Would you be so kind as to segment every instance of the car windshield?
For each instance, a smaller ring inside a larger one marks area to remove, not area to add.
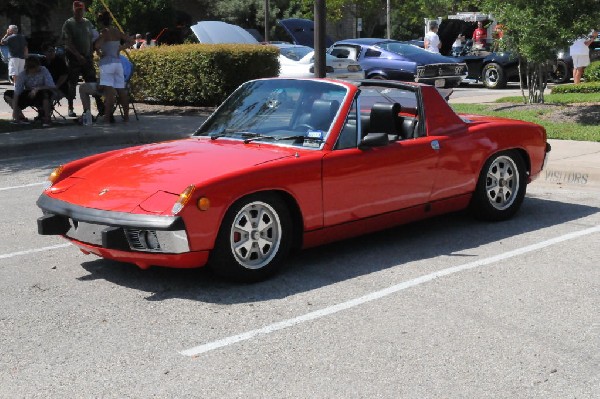
[[[319,148],[327,138],[334,119],[348,91],[343,85],[330,82],[287,79],[276,79],[274,80],[260,80],[248,82],[237,89],[201,127],[194,135],[199,136],[208,136],[214,140],[224,138],[249,142],[254,141],[275,142],[284,145]]]
[[[286,47],[280,48],[280,53],[287,58],[294,61],[298,61],[305,57],[308,54],[314,51],[312,48],[308,47],[300,46],[295,47]]]
[[[381,43],[377,45],[379,47],[383,49],[394,53],[399,55],[406,56],[425,54],[432,54],[421,48],[414,45],[404,43],[394,42],[384,42],[386,43]]]

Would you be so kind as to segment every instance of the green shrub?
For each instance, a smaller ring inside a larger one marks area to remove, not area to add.
[[[551,91],[552,94],[580,93],[600,93],[600,82],[587,82],[579,84],[566,84],[554,86]]]
[[[214,45],[204,44],[186,44],[173,46],[161,46],[130,52],[131,59],[135,65],[135,72],[132,78],[132,86],[137,100],[169,104],[208,106],[214,106],[219,104],[236,88],[241,84],[252,79],[277,76],[279,71],[278,55],[279,51],[275,46],[231,44]]]
[[[585,68],[584,74],[584,78],[586,82],[600,82],[600,62],[596,61],[598,62],[592,62],[589,66]]]

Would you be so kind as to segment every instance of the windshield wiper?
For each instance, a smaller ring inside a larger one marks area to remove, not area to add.
[[[309,140],[321,142],[325,141],[321,138],[314,138],[303,135],[282,136],[282,137],[267,135],[263,135],[257,134],[256,136],[244,139],[244,143],[246,144],[256,140],[272,140],[276,141],[295,140]]]

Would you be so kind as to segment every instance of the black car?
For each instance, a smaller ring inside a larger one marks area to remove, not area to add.
[[[404,81],[419,82],[447,88],[458,86],[466,76],[467,70],[466,64],[455,59],[426,51],[418,46],[394,40],[375,38],[361,38],[357,39],[349,39],[336,42],[328,49],[328,53],[339,58],[348,58],[358,61],[365,72],[365,77],[369,79],[384,79]]]
[[[506,87],[507,81],[519,81],[518,61],[518,57],[508,52],[493,51],[494,47],[493,41],[489,37],[485,45],[473,45],[471,38],[477,26],[476,19],[471,20],[456,18],[442,20],[439,27],[438,34],[442,43],[441,53],[454,57],[456,61],[466,63],[468,69],[467,80],[471,80],[477,82],[482,82],[488,89],[500,89]],[[457,53],[452,51],[452,45],[459,34],[467,38],[461,50]],[[485,26],[491,25],[492,21],[487,19],[482,21]]]

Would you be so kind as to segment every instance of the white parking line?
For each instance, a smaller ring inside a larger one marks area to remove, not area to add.
[[[376,291],[358,298],[312,312],[290,319],[268,325],[264,327],[203,344],[180,352],[183,356],[195,356],[259,336],[268,334],[309,321],[340,312],[390,295],[409,288],[431,281],[440,277],[451,275],[459,272],[495,263],[510,258],[528,253],[566,241],[587,235],[600,232],[600,225],[587,229],[566,234],[558,237],[520,248],[487,258],[441,270]]]
[[[3,191],[16,189],[25,188],[37,186],[41,186],[45,184],[46,183],[42,182],[40,183],[34,183],[16,186],[4,187],[0,187],[0,191]]]
[[[63,248],[67,247],[71,245],[70,243],[66,243],[64,244],[59,244],[52,246],[38,248],[22,251],[5,254],[0,254],[0,259],[6,259],[15,257],[19,256],[28,255],[34,253]]]

